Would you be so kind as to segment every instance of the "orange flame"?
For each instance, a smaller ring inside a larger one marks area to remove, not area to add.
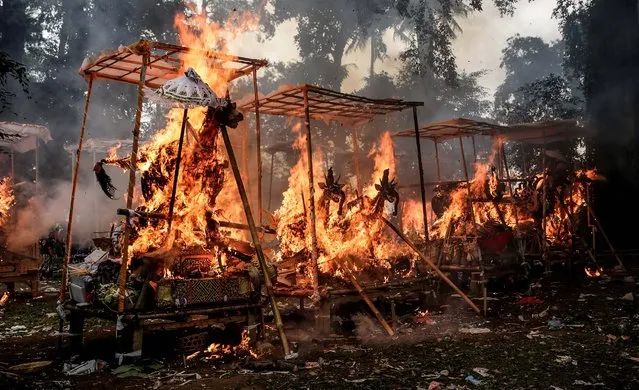
[[[15,202],[15,198],[12,185],[12,180],[8,177],[1,179],[0,182],[0,226],[2,226],[8,221],[8,217],[9,211]]]
[[[316,231],[319,256],[318,263],[321,272],[343,277],[341,267],[335,260],[341,261],[347,258],[354,260],[348,265],[351,271],[357,272],[369,266],[388,270],[391,266],[388,260],[405,253],[400,245],[385,229],[383,220],[368,215],[372,199],[377,193],[374,185],[379,182],[385,169],[389,169],[391,180],[395,175],[395,163],[392,140],[389,133],[384,133],[368,155],[374,159],[374,170],[368,185],[364,191],[366,195],[361,198],[355,198],[354,190],[348,187],[343,188],[347,196],[342,215],[338,215],[338,205],[328,201],[328,209],[323,209],[320,200],[322,192],[317,183],[325,181],[323,169],[324,155],[318,150],[313,153],[314,180],[315,188]],[[281,255],[280,261],[295,256],[305,249],[310,253],[312,246],[312,237],[310,226],[309,188],[307,157],[305,150],[306,136],[300,132],[301,124],[297,123],[292,130],[298,137],[292,146],[301,153],[298,162],[290,169],[289,186],[284,194],[282,206],[276,211],[277,225],[277,234],[280,241]],[[309,269],[305,269],[304,280],[297,282],[298,286],[307,285],[310,281]]]

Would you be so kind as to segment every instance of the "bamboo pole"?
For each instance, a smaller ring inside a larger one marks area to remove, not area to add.
[[[317,261],[318,259],[318,248],[316,226],[315,201],[315,193],[314,184],[312,147],[309,104],[308,99],[308,91],[305,87],[303,94],[303,97],[305,113],[305,124],[307,136],[306,144],[307,148],[307,154],[309,189],[310,194],[309,201],[311,237],[312,241],[311,256],[311,270],[313,289],[313,295],[312,299],[316,306],[318,306],[320,297],[319,290],[319,273]]]
[[[438,142],[435,140],[433,140],[434,144],[435,152],[436,163],[437,173],[437,179],[438,183],[441,182],[441,178],[440,163],[438,148]]]
[[[363,194],[363,186],[361,178],[361,173],[359,156],[359,152],[358,137],[357,130],[354,126],[351,130],[351,134],[353,146],[353,152],[354,164],[356,176],[357,190],[359,194]]]
[[[271,153],[270,173],[269,184],[269,194],[268,199],[267,208],[271,213],[272,190],[273,182],[273,178],[274,174],[273,173],[275,152]]]
[[[70,261],[71,252],[72,230],[74,214],[74,209],[80,163],[80,158],[82,150],[86,128],[87,119],[90,103],[94,78],[92,73],[88,82],[88,87],[87,96],[84,109],[80,136],[76,153],[76,161],[73,174],[72,187],[66,235],[66,247],[64,264],[62,270],[62,276],[58,302],[61,304],[66,300],[66,294],[68,283],[68,269]]]
[[[39,139],[37,136],[35,139],[35,191],[36,197],[39,193]]]
[[[472,309],[478,313],[481,313],[481,310],[473,303],[471,299],[456,286],[432,261],[422,254],[412,241],[407,237],[389,221],[385,218],[380,216],[380,218],[384,221],[386,225],[394,231],[430,268],[434,270],[437,275],[443,280],[457,293],[465,300]]]
[[[417,151],[418,165],[420,178],[420,189],[422,204],[422,215],[423,219],[424,227],[425,238],[426,242],[430,241],[427,214],[426,197],[424,181],[424,173],[422,157],[421,148],[421,140],[419,132],[419,127],[417,113],[417,107],[413,105],[413,118],[415,135]]]
[[[98,196],[93,196],[93,208],[94,216],[93,216],[95,224],[94,225],[95,232],[99,232],[99,226],[101,226],[101,222],[99,214],[97,210],[97,197]],[[93,147],[92,154],[93,166],[95,166],[97,159],[95,148],[96,147]],[[93,187],[96,192],[96,195],[98,194],[97,180],[93,180]]]
[[[344,264],[340,261],[335,262],[340,266],[341,269],[345,271],[353,285],[362,298],[390,336],[394,336],[394,331],[392,329],[371,300],[365,292],[348,266],[348,264]],[[352,256],[348,257],[352,260]]]
[[[245,119],[242,123],[242,139],[241,143],[242,147],[242,157],[243,161],[242,168],[243,180],[249,183],[249,175],[248,168],[249,170],[248,143],[248,135],[247,122]],[[243,116],[246,118],[246,115]]]
[[[253,83],[255,107],[256,136],[256,148],[257,158],[256,162],[257,166],[257,190],[258,226],[262,226],[262,169],[261,146],[261,125],[260,118],[258,89],[257,85],[256,74],[257,70],[254,66],[252,74],[253,76]]]
[[[613,246],[601,224],[590,205],[589,201],[590,200],[586,199],[586,205],[589,213],[594,221],[596,225],[598,230],[601,232],[603,237],[610,249],[613,255],[620,266],[626,269],[624,265]]]
[[[175,201],[179,179],[180,168],[182,156],[182,152],[184,140],[186,129],[186,125],[188,121],[188,110],[186,107],[183,111],[183,116],[180,135],[177,154],[176,161],[176,165],[175,170],[172,190],[169,207],[168,218],[168,236],[170,236],[172,224]]]
[[[547,199],[547,180],[548,178],[546,174],[546,132],[544,127],[543,132],[543,137],[542,160],[542,175],[543,179],[542,190],[542,251],[542,259],[545,263],[546,257],[546,215],[547,211],[546,207]],[[546,269],[549,270],[549,266],[550,265],[546,264]]]
[[[502,154],[505,171],[506,177],[508,183],[509,189],[509,193],[512,201],[514,213],[517,234],[516,236],[518,241],[519,251],[522,258],[525,258],[525,252],[523,248],[520,232],[519,219],[518,214],[518,210],[514,202],[514,192],[512,187],[512,183],[510,179],[509,170],[508,164],[505,152],[505,148],[502,143],[501,148]]]
[[[462,137],[459,137],[459,141],[461,152],[462,161],[466,184],[468,196],[468,202],[470,210],[472,217],[473,224],[475,224],[476,219],[475,217],[470,185],[468,172],[463,143]]]
[[[476,144],[475,139],[475,135],[471,136],[472,144],[473,154],[474,162],[476,163],[478,159],[477,156]]]
[[[146,65],[150,56],[146,52],[143,56],[142,63],[140,70],[140,78],[138,84],[138,89],[137,104],[133,134],[133,140],[130,160],[129,179],[126,203],[126,209],[132,209],[133,195],[136,179],[136,171],[138,147],[142,113],[143,108],[144,88],[146,73]],[[125,296],[129,255],[129,236],[130,232],[128,223],[126,221],[124,231],[124,239],[122,251],[122,261],[119,278],[119,290],[118,313],[123,313],[125,306]]]
[[[262,271],[265,285],[281,340],[285,355],[290,355],[290,349],[284,329],[281,317],[273,291],[273,286],[269,276],[268,269],[255,224],[250,207],[249,201],[245,189],[237,162],[226,127],[222,125],[220,129],[225,145],[230,163],[242,202],[249,229],[253,243]]]

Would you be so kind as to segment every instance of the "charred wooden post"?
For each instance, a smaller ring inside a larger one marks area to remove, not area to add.
[[[510,198],[513,203],[514,216],[515,218],[516,234],[518,249],[522,258],[525,258],[525,251],[524,251],[521,237],[520,232],[519,222],[518,209],[514,203],[514,192],[512,186],[512,181],[510,180],[509,169],[507,158],[505,152],[505,148],[502,142],[501,148],[500,146],[505,170],[506,179],[508,183],[509,189]]]
[[[179,141],[177,154],[176,159],[176,164],[170,202],[169,206],[168,219],[168,234],[170,237],[176,194],[179,181],[180,166],[182,157],[182,152],[184,140],[186,129],[186,125],[188,121],[188,110],[186,107],[183,111],[183,116],[182,121]]]
[[[473,224],[475,224],[476,219],[475,217],[473,204],[472,199],[469,175],[468,173],[467,164],[465,156],[465,153],[462,136],[458,137],[461,153],[462,160],[465,179],[468,195],[468,201],[469,209],[471,213]]]
[[[433,141],[434,142],[435,156],[436,160],[437,178],[438,184],[441,183],[441,179],[440,162],[438,148],[438,142],[435,138]]]
[[[546,132],[544,127],[543,132],[542,162],[542,175],[543,179],[542,190],[542,220],[541,233],[542,241],[541,245],[542,253],[542,261],[546,262],[546,256],[547,252],[546,243],[546,225],[547,203],[547,184],[546,163]],[[549,264],[546,264],[546,270],[550,271]]]
[[[126,209],[132,209],[133,195],[135,186],[137,158],[140,131],[144,94],[144,88],[146,73],[146,69],[149,59],[149,54],[147,51],[143,56],[142,64],[140,70],[140,78],[138,84],[138,92],[136,113],[134,126],[132,147],[130,160],[129,179],[126,203]],[[124,302],[127,277],[127,272],[129,256],[129,240],[130,230],[128,224],[125,224],[124,235],[124,240],[122,250],[122,262],[120,270],[119,283],[119,292],[118,311],[120,314],[124,311],[125,301]]]
[[[253,67],[252,75],[253,77],[253,83],[255,107],[256,135],[256,148],[257,158],[256,162],[257,166],[257,190],[258,226],[262,226],[262,169],[261,146],[261,128],[258,90],[256,78],[257,69]]]
[[[589,199],[586,196],[586,206],[588,210],[588,214],[591,216],[595,223],[597,228],[601,233],[604,239],[609,247],[619,266],[626,270],[626,268],[621,260],[602,226],[590,205]]]
[[[303,92],[303,97],[305,113],[305,123],[307,139],[306,138],[308,171],[309,189],[310,196],[309,200],[311,239],[312,239],[311,258],[311,271],[313,287],[313,295],[312,299],[317,306],[320,298],[319,291],[319,273],[317,259],[318,261],[318,248],[316,227],[315,196],[313,169],[312,143],[311,136],[310,115],[308,95],[308,90],[306,87]]]
[[[271,212],[272,191],[273,181],[274,171],[273,173],[274,164],[274,160],[275,152],[274,152],[272,153],[271,154],[270,171],[269,186],[269,193],[268,198],[267,209]]]
[[[241,143],[242,147],[242,158],[243,160],[242,169],[243,181],[249,182],[249,168],[248,145],[248,133],[247,122],[248,121],[244,120],[242,124],[242,139]],[[243,114],[245,119],[246,118],[245,112]]]
[[[407,237],[389,221],[385,218],[380,216],[380,217],[391,230],[393,230],[422,260],[443,280],[457,293],[462,297],[475,312],[481,313],[481,310],[473,303],[471,299],[456,286],[432,261],[422,254],[412,241]]]
[[[71,251],[72,227],[73,225],[75,198],[77,187],[80,163],[80,158],[82,150],[86,128],[87,119],[90,103],[94,78],[93,75],[89,78],[87,96],[83,115],[81,131],[76,154],[76,161],[73,174],[72,188],[66,236],[66,247],[64,264],[62,268],[62,274],[61,285],[58,299],[60,304],[64,303],[68,286],[68,269],[70,261]],[[12,153],[12,171],[13,169],[13,151]]]
[[[428,242],[430,240],[429,235],[428,220],[427,215],[426,198],[424,178],[424,173],[422,157],[421,148],[421,140],[419,131],[419,127],[417,113],[417,107],[413,105],[413,116],[414,128],[416,140],[417,152],[418,164],[420,179],[420,188],[422,204],[422,214],[424,225],[425,240]]]
[[[268,268],[258,235],[248,199],[237,162],[226,126],[220,125],[220,131],[222,135],[229,160],[243,205],[249,229],[258,260],[260,264],[263,273],[264,283],[270,302],[283,347],[285,355],[290,355],[290,350],[281,317],[273,291],[273,286],[269,274]]]
[[[475,135],[471,136],[472,144],[473,154],[474,162],[476,163],[478,159],[477,156],[477,151],[476,147],[475,136],[473,136]]]
[[[362,298],[390,336],[394,336],[394,332],[387,322],[365,292],[348,266],[348,264],[344,265],[341,261],[336,261],[336,262],[344,272],[348,275],[351,282],[355,288]],[[352,260],[351,256],[348,258]]]
[[[351,135],[353,146],[353,152],[354,164],[356,176],[357,190],[358,194],[363,194],[363,187],[361,177],[360,163],[359,156],[359,149],[357,129],[354,126],[352,129]]]

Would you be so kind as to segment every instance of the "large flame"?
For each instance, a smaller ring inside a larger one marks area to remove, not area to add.
[[[184,248],[208,245],[212,231],[218,229],[211,225],[211,220],[229,220],[242,223],[245,219],[237,188],[232,181],[224,180],[227,163],[224,155],[219,149],[217,132],[203,126],[207,111],[205,107],[188,110],[188,121],[192,130],[187,132],[183,149],[170,236],[167,221],[155,221],[139,228],[132,249],[134,253],[143,253],[154,249],[171,247]],[[192,6],[185,14],[177,14],[175,24],[182,45],[191,48],[183,57],[183,72],[191,66],[219,97],[223,97],[229,87],[229,81],[234,70],[233,66],[220,66],[204,54],[210,51],[227,52],[227,42],[234,39],[240,34],[253,29],[259,21],[255,14],[247,12],[235,12],[223,23],[208,21],[205,13],[199,13]],[[177,152],[177,146],[182,124],[183,110],[175,108],[167,112],[167,126],[152,136],[151,142],[140,148],[137,170],[143,175],[150,175],[163,178],[165,184],[154,187],[145,201],[136,191],[136,201],[144,211],[168,214]],[[235,238],[245,238],[245,232],[219,230]],[[221,192],[211,188],[220,187]]]
[[[0,227],[4,225],[8,220],[10,208],[15,204],[15,199],[12,184],[11,178],[7,177],[0,180]]]
[[[384,133],[369,155],[374,161],[374,171],[364,191],[367,196],[356,198],[354,189],[344,187],[347,197],[342,215],[338,215],[338,204],[329,201],[328,211],[321,206],[320,199],[323,193],[317,184],[325,181],[324,173],[324,155],[318,150],[314,151],[313,156],[317,242],[319,255],[318,260],[320,271],[335,276],[344,276],[343,266],[348,266],[351,271],[360,271],[365,268],[390,269],[391,265],[389,260],[405,253],[402,248],[385,229],[383,221],[376,216],[368,215],[372,201],[376,194],[375,183],[379,182],[385,169],[389,169],[391,180],[395,175],[395,162],[390,133]],[[280,241],[281,261],[307,251],[302,258],[302,263],[307,260],[312,247],[312,237],[310,225],[308,166],[307,156],[305,150],[306,136],[300,132],[301,124],[292,127],[297,139],[292,146],[301,153],[298,162],[290,169],[289,186],[284,194],[282,206],[275,213],[277,221],[277,233]],[[311,282],[306,268],[305,279],[297,285]]]

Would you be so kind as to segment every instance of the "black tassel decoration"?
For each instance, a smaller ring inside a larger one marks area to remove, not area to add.
[[[102,160],[95,164],[94,169],[95,175],[98,182],[104,193],[111,199],[115,199],[115,191],[118,189],[112,185],[112,181],[104,169],[103,166],[106,161]]]

